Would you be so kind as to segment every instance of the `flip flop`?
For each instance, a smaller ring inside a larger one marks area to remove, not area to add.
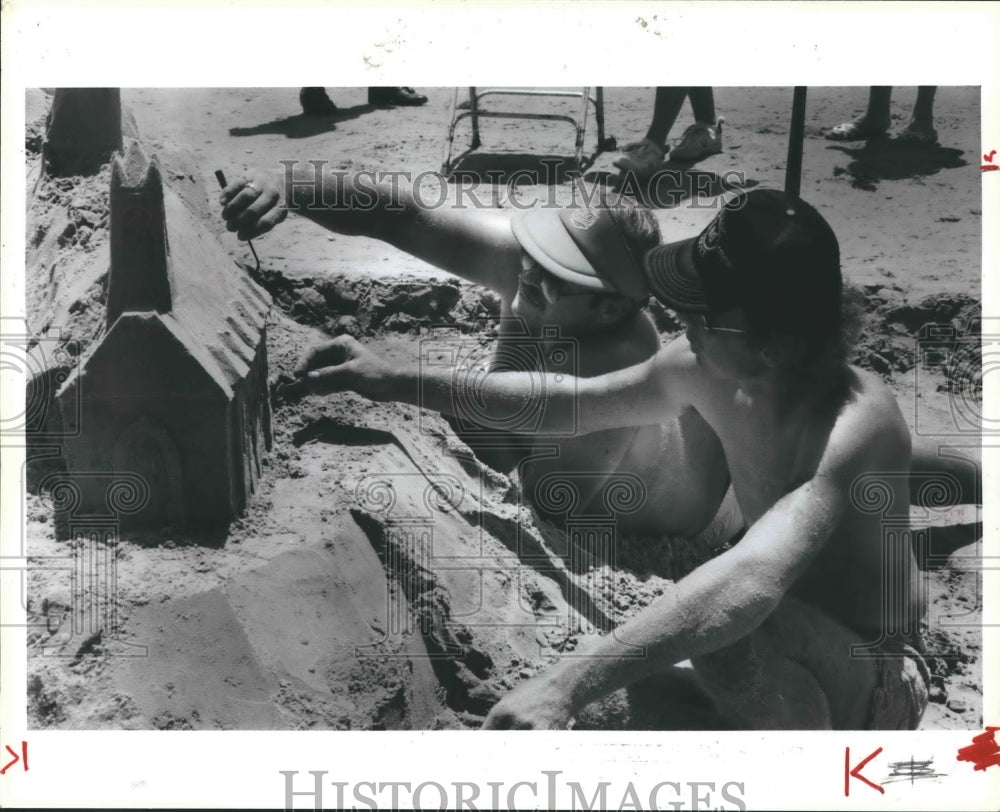
[[[825,136],[828,140],[841,141],[854,141],[885,137],[888,129],[881,129],[863,122],[851,121],[841,123],[833,127]]]

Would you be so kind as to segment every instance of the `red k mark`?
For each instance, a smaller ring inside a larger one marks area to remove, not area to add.
[[[880,747],[870,754],[860,762],[852,769],[850,765],[850,749],[848,746],[845,750],[844,786],[845,796],[849,796],[850,792],[850,782],[851,776],[862,781],[870,787],[884,794],[885,790],[882,786],[871,781],[859,773],[869,762],[880,754],[883,748]]]
[[[28,758],[27,741],[21,741],[21,756],[8,745],[4,747],[13,758],[0,770],[0,775],[6,774],[7,769],[21,761],[25,772],[28,770]]]
[[[987,726],[984,733],[973,737],[973,744],[959,749],[956,759],[972,762],[975,770],[984,770],[989,766],[1000,766],[1000,746],[995,740],[995,734],[1000,727]]]
[[[993,160],[997,152],[994,148],[988,154],[984,154],[983,157],[985,163],[981,166],[981,171],[995,171],[1000,169],[1000,165],[994,164]]]

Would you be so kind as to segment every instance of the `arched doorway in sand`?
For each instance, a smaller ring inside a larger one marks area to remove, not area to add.
[[[122,528],[160,528],[171,526],[176,529],[184,527],[186,514],[183,474],[178,449],[168,430],[160,423],[147,416],[142,416],[130,424],[116,441],[112,455],[113,470],[121,473],[130,472],[142,478],[148,486],[148,501],[133,512],[123,513],[120,517]]]

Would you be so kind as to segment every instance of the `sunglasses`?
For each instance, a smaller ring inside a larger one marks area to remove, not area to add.
[[[582,290],[576,291],[568,289],[569,283],[552,274],[526,255],[522,262],[522,268],[519,275],[520,279],[530,285],[538,286],[547,302],[551,305],[555,305],[563,298],[591,295],[598,291]]]
[[[697,327],[706,332],[712,332],[738,334],[747,334],[748,330],[724,327],[711,326],[708,315],[700,314],[678,313],[677,315],[685,321]]]

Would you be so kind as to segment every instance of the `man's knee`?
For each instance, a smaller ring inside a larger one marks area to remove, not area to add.
[[[784,655],[766,641],[767,631],[758,631],[729,647],[694,659],[695,669],[705,688],[714,699],[720,712],[741,726],[754,729],[828,729],[832,726],[829,702],[821,684],[806,666]]]
[[[736,696],[738,705],[757,715],[782,712],[773,699],[785,694],[795,711],[798,727],[830,726],[840,729],[862,729],[868,726],[871,702],[877,683],[877,675],[872,660],[851,657],[851,646],[864,642],[859,635],[816,607],[787,595],[777,609],[757,630],[734,646],[695,660],[695,664],[726,696]],[[753,700],[761,703],[759,708],[752,707]],[[809,708],[814,701],[817,711]]]

